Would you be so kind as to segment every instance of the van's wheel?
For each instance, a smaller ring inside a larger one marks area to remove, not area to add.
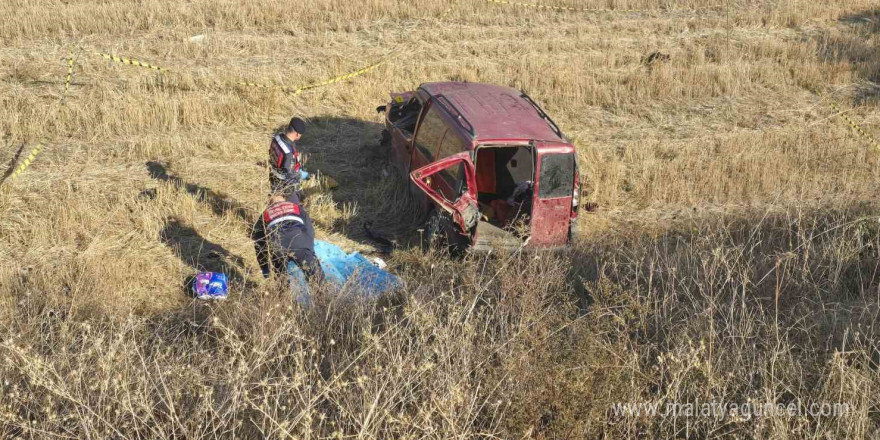
[[[429,215],[424,227],[424,231],[422,235],[422,250],[426,252],[432,249],[443,250],[448,251],[451,256],[461,256],[469,246],[469,242],[466,237],[458,233],[451,216],[447,213],[441,210],[435,209]]]
[[[446,245],[446,235],[442,229],[442,221],[443,213],[437,210],[433,210],[429,214],[427,219],[424,224],[421,240],[421,249],[426,252],[433,248],[438,249],[443,249]]]

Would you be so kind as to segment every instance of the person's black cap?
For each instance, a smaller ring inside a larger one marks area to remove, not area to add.
[[[293,117],[289,123],[288,127],[288,131],[295,131],[300,134],[305,134],[306,126],[305,122],[301,119],[297,117]]]

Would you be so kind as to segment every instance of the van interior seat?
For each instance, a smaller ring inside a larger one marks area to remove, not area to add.
[[[488,148],[482,148],[477,151],[476,168],[477,186],[480,195],[486,195],[486,197],[496,194],[496,177],[495,154],[494,149]]]

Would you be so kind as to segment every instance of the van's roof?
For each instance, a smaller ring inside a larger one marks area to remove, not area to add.
[[[443,95],[456,109],[450,109],[455,115],[456,111],[473,127],[473,134],[475,141],[510,141],[537,140],[565,142],[543,118],[532,104],[523,97],[523,93],[513,88],[488,84],[456,82],[436,82],[432,83],[424,83],[419,87],[432,96]]]

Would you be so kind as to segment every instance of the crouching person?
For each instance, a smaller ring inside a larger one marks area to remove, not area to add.
[[[314,251],[314,228],[311,220],[294,191],[283,196],[274,195],[270,198],[269,205],[254,226],[252,234],[258,261],[264,277],[268,278],[272,270],[288,275],[292,285],[298,285],[300,292],[296,300],[305,306],[309,306],[308,282],[320,283],[324,277],[322,269]]]

